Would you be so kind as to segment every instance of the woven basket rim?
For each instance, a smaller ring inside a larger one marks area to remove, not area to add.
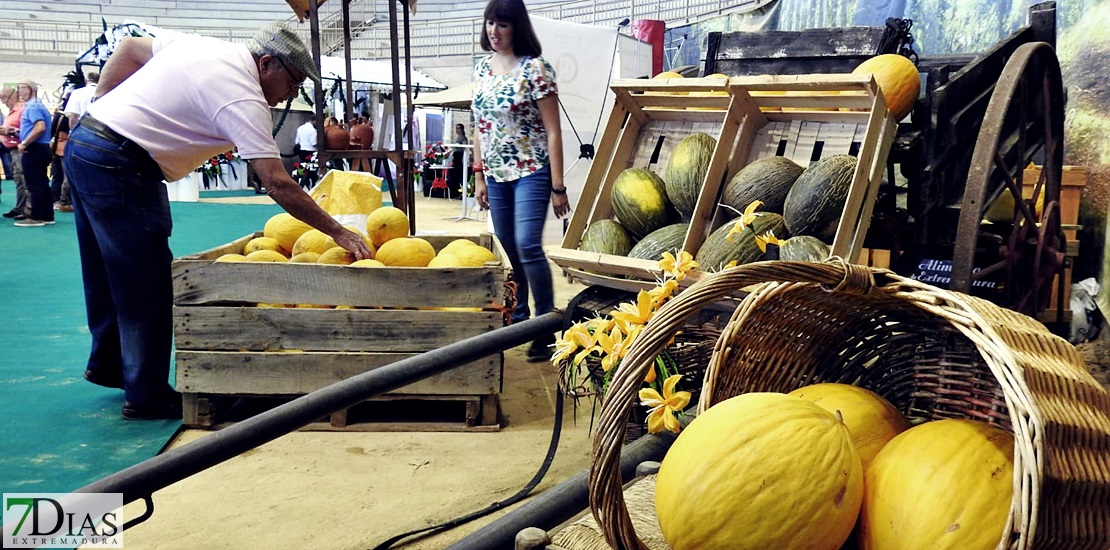
[[[632,527],[624,501],[618,464],[622,441],[615,428],[623,426],[634,403],[634,396],[646,371],[647,360],[656,354],[685,319],[706,305],[740,289],[763,283],[741,302],[733,318],[741,317],[743,307],[758,307],[758,292],[785,283],[819,284],[825,291],[861,294],[880,292],[936,316],[953,327],[974,344],[1002,390],[1014,432],[1014,497],[1002,541],[1009,541],[1008,548],[1029,548],[1036,534],[1044,458],[1044,420],[1035,404],[1015,354],[983,313],[1000,307],[988,302],[897,275],[889,270],[853,265],[838,257],[823,263],[774,261],[747,264],[702,278],[668,302],[656,313],[617,368],[605,397],[594,438],[593,462],[590,471],[590,507],[609,544],[616,548],[645,548]],[[701,394],[704,401],[711,392],[708,382]],[[1004,310],[1018,320],[1025,316]],[[1059,339],[1040,326],[1045,336]]]

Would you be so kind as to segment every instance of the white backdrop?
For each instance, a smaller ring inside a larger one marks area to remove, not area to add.
[[[559,21],[531,15],[532,23],[543,49],[543,57],[555,68],[561,108],[564,157],[564,180],[569,190],[569,197],[572,207],[578,204],[582,186],[591,164],[587,159],[579,160],[579,137],[583,143],[595,143],[594,136],[605,130],[598,123],[603,124],[612,106],[613,96],[608,87],[610,79],[650,76],[651,64],[651,45],[619,33],[616,27],[609,28]],[[562,222],[545,225],[545,243],[552,244],[562,241]],[[556,219],[549,211],[549,222]]]

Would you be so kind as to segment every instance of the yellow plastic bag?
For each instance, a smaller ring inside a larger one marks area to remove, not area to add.
[[[309,194],[318,205],[343,225],[353,226],[365,230],[367,215],[382,206],[382,198],[381,187],[382,179],[370,173],[350,171],[330,170]]]

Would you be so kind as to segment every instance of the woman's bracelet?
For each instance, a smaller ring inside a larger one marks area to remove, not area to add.
[[[553,187],[552,189],[552,193],[558,195],[564,195],[567,193],[567,189],[564,185],[564,187],[558,189]]]

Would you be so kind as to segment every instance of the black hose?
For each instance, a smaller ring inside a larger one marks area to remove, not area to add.
[[[560,438],[563,412],[563,392],[556,387],[555,416],[553,430],[547,453],[539,469],[527,485],[515,494],[502,501],[496,502],[487,507],[456,518],[440,524],[414,530],[391,537],[374,548],[374,550],[386,550],[405,538],[422,533],[429,535],[453,528],[485,516],[514,504],[527,497],[536,486],[542,481],[554,459]]]

